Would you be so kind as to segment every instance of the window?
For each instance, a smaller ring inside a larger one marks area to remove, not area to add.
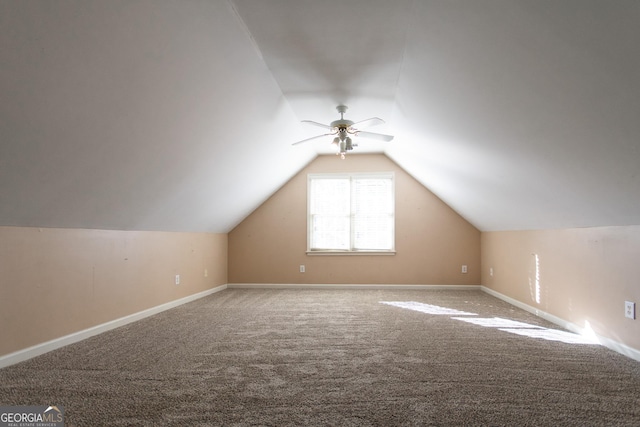
[[[308,253],[394,253],[394,177],[392,172],[387,173],[347,174],[308,174]]]

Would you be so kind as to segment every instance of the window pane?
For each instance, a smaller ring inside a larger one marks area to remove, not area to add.
[[[311,214],[338,214],[345,215],[349,214],[350,204],[350,200],[349,179],[315,179],[311,181],[311,192],[312,196],[310,202],[310,210]]]
[[[391,186],[391,179],[354,179],[354,214],[378,212],[376,213],[389,213],[393,212],[393,204]]]
[[[358,215],[354,216],[354,249],[365,250],[389,250],[393,249],[393,217],[387,214],[379,215],[372,214],[366,215]]]
[[[349,216],[322,215],[311,215],[312,224],[310,249],[325,249],[350,250],[350,220]]]

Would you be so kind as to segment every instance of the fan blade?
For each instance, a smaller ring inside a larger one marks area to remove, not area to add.
[[[303,120],[302,123],[307,123],[316,126],[321,127],[325,129],[331,130],[332,128],[331,126],[327,125],[317,122],[309,120]]]
[[[358,136],[369,139],[373,139],[388,142],[394,139],[394,136],[376,133],[360,131],[356,132],[356,136]]]
[[[385,121],[377,117],[374,117],[354,123],[351,127],[356,129],[360,129],[385,123]]]
[[[321,138],[327,136],[333,135],[332,133],[328,133],[326,134],[319,135],[299,141],[298,141],[292,144],[293,145],[297,145],[306,142],[316,139]]]

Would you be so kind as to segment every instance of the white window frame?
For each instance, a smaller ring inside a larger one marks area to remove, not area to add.
[[[395,255],[395,179],[394,172],[371,172],[367,173],[320,173],[308,174],[307,179],[307,249],[306,253],[309,255]],[[391,185],[392,208],[391,241],[391,249],[354,249],[353,223],[354,221],[354,203],[352,199],[349,216],[350,218],[350,242],[349,249],[315,249],[311,248],[312,234],[311,189],[313,180],[318,179],[349,179],[350,192],[353,196],[353,180],[357,178],[364,178],[391,179]]]

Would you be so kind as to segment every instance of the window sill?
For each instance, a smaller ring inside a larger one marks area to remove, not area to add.
[[[325,251],[306,251],[306,254],[310,256],[383,256],[394,255],[397,253],[394,251],[337,251],[327,250]]]

